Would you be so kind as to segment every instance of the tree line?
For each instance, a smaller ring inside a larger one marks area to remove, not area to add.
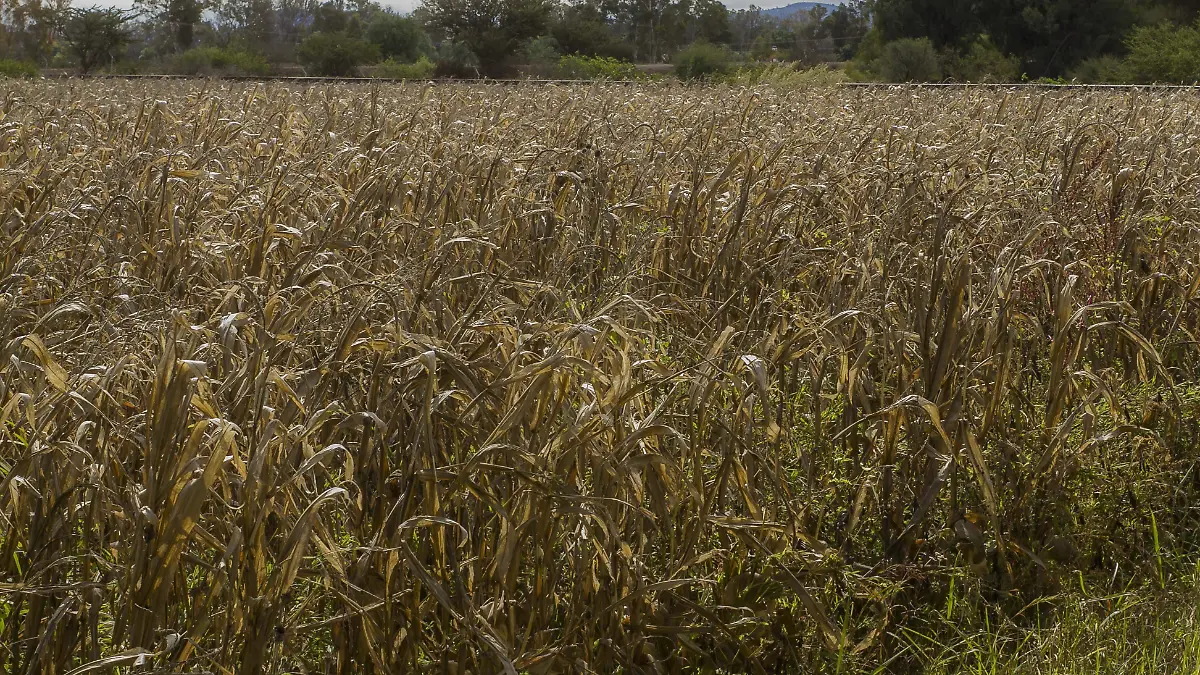
[[[785,63],[799,69],[830,64],[855,79],[894,81],[1073,79],[1083,81],[1192,82],[1200,78],[1200,25],[1194,0],[855,0],[778,18],[758,8],[731,10],[717,0],[428,0],[407,16],[369,0],[138,0],[132,10],[72,7],[69,0],[0,0],[0,73],[34,72],[39,68],[158,72],[259,74],[297,69],[308,74],[351,75],[370,65],[377,74],[402,77],[499,77],[523,74],[592,77],[628,77],[667,63],[685,77],[713,77],[770,63]]]

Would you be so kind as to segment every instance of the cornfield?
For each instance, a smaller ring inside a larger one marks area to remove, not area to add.
[[[1195,565],[1200,491],[1200,98],[1189,92],[936,91],[595,85],[550,87],[6,81],[0,115],[0,660],[6,672],[443,673],[920,671],[933,663],[912,635],[947,643],[956,632],[987,625],[1005,654],[1059,620],[1070,597],[1144,588],[1169,597]],[[1200,641],[1156,651],[1161,673],[1200,653]],[[1081,611],[1114,614],[1113,594]]]

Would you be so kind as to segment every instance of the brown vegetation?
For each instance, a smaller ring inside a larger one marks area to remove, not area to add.
[[[9,82],[0,115],[0,660],[8,672],[65,672],[82,665],[223,672],[412,672],[435,664],[447,672],[663,672],[718,667],[740,672],[786,672],[851,664],[921,667],[904,635],[940,632],[968,598],[990,625],[1030,627],[1054,618],[1053,594],[1086,587],[1170,586],[1175,558],[1194,551],[1200,311],[1200,163],[1194,94],[882,90],[781,91],[677,87],[273,86],[207,83]]]

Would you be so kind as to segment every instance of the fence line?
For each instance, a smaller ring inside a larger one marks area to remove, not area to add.
[[[247,82],[279,82],[303,84],[330,83],[362,84],[375,83],[416,83],[449,84],[532,85],[536,86],[609,84],[626,85],[655,84],[653,81],[639,80],[526,79],[466,79],[450,78],[416,79],[373,77],[353,77],[242,75],[208,76],[145,74],[97,74],[88,76],[68,75],[51,76],[45,79],[205,80]],[[1014,89],[1136,90],[1200,90],[1200,84],[1182,85],[1099,84],[1049,83],[907,83],[845,82],[830,86],[865,89],[888,89],[893,88],[916,89],[963,89],[976,88],[997,90]]]

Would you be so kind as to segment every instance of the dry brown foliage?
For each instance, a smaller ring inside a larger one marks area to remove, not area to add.
[[[0,109],[0,662],[10,673],[136,671],[398,673],[433,667],[449,672],[667,672],[714,667],[758,673],[814,668],[830,655],[884,662],[892,628],[937,594],[937,579],[971,569],[980,595],[1001,608],[1052,592],[1063,564],[1114,574],[1152,574],[1147,514],[1166,532],[1192,528],[1200,320],[1200,100],[1194,94],[869,90],[808,91],[659,87],[343,86],[7,81]]]

